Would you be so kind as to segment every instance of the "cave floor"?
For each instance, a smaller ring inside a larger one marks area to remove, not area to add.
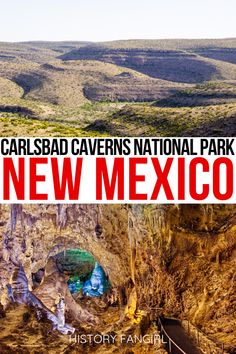
[[[6,312],[6,316],[0,320],[0,353],[15,353],[19,354],[24,353],[24,354],[33,353],[64,353],[74,346],[71,346],[69,336],[63,335],[56,331],[52,331],[52,327],[49,322],[44,320],[38,321],[35,312],[23,305],[18,305],[16,306],[12,307]],[[91,329],[91,326],[84,324],[80,325],[73,323],[76,329],[76,334],[96,333],[106,332],[113,322],[120,318],[116,307],[111,308],[106,313],[106,322],[101,319],[101,324],[96,328]],[[84,347],[76,344],[76,352],[81,353],[85,352]],[[96,352],[96,348],[93,348],[92,352]]]
[[[134,346],[131,344],[124,344],[120,347],[120,343],[110,344],[96,344],[92,343],[80,344],[77,342],[70,342],[69,336],[60,334],[59,332],[52,330],[51,324],[46,320],[42,320],[38,321],[36,315],[35,311],[24,305],[17,305],[10,307],[6,313],[6,317],[0,319],[0,353],[3,354],[56,354],[97,353],[126,353],[127,350],[136,354],[147,353],[167,353],[159,346],[147,345],[143,346],[139,344]],[[76,327],[75,336],[91,334],[98,334],[112,333],[118,335],[125,333],[139,333],[138,326],[134,326],[129,320],[119,321],[120,315],[120,311],[119,307],[111,306],[104,308],[104,302],[100,299],[86,299],[86,308],[95,311],[99,317],[100,324],[93,328],[88,325],[71,323]],[[66,322],[70,323],[69,318]]]

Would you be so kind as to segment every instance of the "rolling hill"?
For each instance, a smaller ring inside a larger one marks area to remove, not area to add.
[[[46,42],[0,43],[0,116],[3,135],[10,134],[42,134],[42,126],[46,129],[45,134],[67,134],[98,135],[102,133],[110,135],[176,135],[199,134],[218,135],[235,132],[236,78],[236,39],[226,39],[224,40],[135,40],[98,43],[84,42]]]

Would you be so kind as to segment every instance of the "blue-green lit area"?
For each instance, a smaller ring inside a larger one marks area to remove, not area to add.
[[[71,293],[74,294],[81,292],[84,296],[93,297],[98,297],[103,295],[109,289],[110,285],[108,278],[105,272],[102,267],[94,258],[92,254],[86,251],[79,249],[73,249],[60,253],[56,256],[56,260],[59,270],[65,274],[69,275],[68,286]]]

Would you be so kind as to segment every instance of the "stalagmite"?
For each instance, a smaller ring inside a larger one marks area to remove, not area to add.
[[[77,303],[72,296],[68,288],[67,279],[64,275],[60,273],[55,262],[52,256],[48,261],[45,270],[45,275],[42,282],[38,288],[34,290],[34,294],[40,299],[45,306],[53,311],[56,309],[57,305],[58,294],[65,299],[66,308],[74,319],[79,322],[83,322],[93,324],[98,322],[97,317],[92,314]]]
[[[63,328],[65,325],[65,301],[63,297],[62,298],[60,293],[60,298],[58,303],[57,305],[57,309],[56,311],[58,319],[58,326],[59,328]]]
[[[29,290],[28,285],[28,280],[22,266],[21,266],[17,268],[16,267],[13,273],[9,284],[8,285],[8,293],[9,297],[14,303],[21,304],[26,304],[40,310],[46,315],[47,319],[53,323],[53,329],[57,329],[59,331],[64,334],[74,333],[75,329],[71,326],[63,321],[61,311],[59,318],[51,311]],[[62,303],[61,305],[60,305],[62,310]]]

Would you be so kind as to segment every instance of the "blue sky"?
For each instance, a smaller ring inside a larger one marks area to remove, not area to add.
[[[128,0],[121,0],[117,1],[107,0],[0,0],[0,41],[54,40],[79,40],[99,41],[136,38],[140,39],[175,38],[215,38],[236,37],[236,26],[235,22],[236,6],[236,0]]]

